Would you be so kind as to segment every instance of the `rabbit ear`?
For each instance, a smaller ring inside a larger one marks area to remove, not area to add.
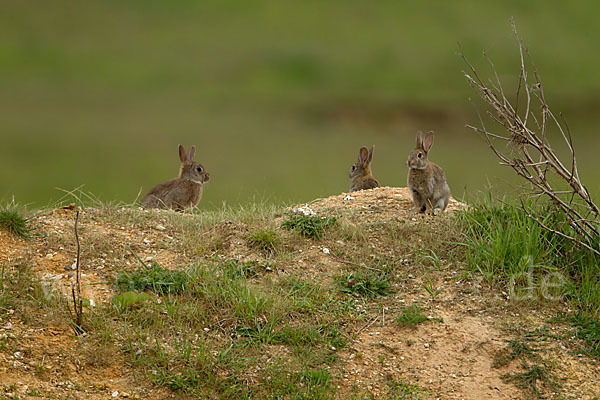
[[[423,141],[422,132],[420,131],[418,131],[416,137],[416,148],[421,149],[423,148]]]
[[[423,149],[427,152],[429,151],[433,144],[434,135],[433,131],[430,131],[426,136],[423,143]]]
[[[365,147],[361,147],[360,151],[359,152],[359,160],[361,163],[365,163],[367,161],[368,157],[368,149]]]
[[[187,156],[186,152],[184,148],[181,144],[179,144],[178,149],[179,149],[179,153],[180,161],[183,163],[187,161]]]
[[[192,146],[189,152],[188,156],[188,160],[191,161],[192,161],[193,158],[195,154],[195,146]]]
[[[372,146],[368,153],[368,157],[367,161],[370,163],[372,160],[374,148],[374,145],[372,145]]]

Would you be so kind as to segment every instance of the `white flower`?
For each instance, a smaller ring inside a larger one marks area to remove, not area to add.
[[[304,206],[293,208],[292,212],[293,211],[295,213],[300,213],[306,216],[313,216],[317,214],[307,205],[304,205]]]

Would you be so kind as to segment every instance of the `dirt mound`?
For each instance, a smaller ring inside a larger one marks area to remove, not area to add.
[[[451,228],[449,215],[467,207],[452,198],[445,216],[418,215],[412,207],[407,189],[385,187],[318,199],[306,205],[318,214],[332,212],[346,217],[348,235],[365,235],[368,245],[401,260],[403,267],[392,294],[372,306],[370,317],[358,323],[348,347],[338,352],[339,359],[332,366],[339,398],[348,398],[359,388],[384,397],[390,382],[411,382],[415,398],[466,399],[519,399],[525,396],[521,390],[500,378],[504,373],[519,370],[515,363],[499,368],[493,367],[495,357],[515,335],[514,326],[526,329],[542,325],[546,315],[508,301],[504,294],[465,272],[465,268],[441,258],[435,268],[424,266],[426,257],[418,254],[417,245],[426,243],[429,233]],[[138,398],[161,399],[180,395],[152,384],[126,363],[126,354],[104,355],[83,341],[83,356],[72,352],[76,340],[64,315],[49,316],[43,304],[28,316],[0,302],[0,388],[8,398],[32,398],[40,394],[62,398]],[[222,220],[204,228],[197,242],[184,237],[197,222],[198,216],[127,208],[107,210],[88,208],[81,213],[80,234],[84,243],[82,257],[83,294],[97,306],[114,296],[115,267],[134,268],[140,265],[138,257],[145,262],[156,261],[169,269],[195,262],[200,253],[210,256],[217,254],[240,258],[259,258],[246,241],[253,227],[241,221]],[[73,277],[71,268],[76,251],[73,233],[74,211],[59,209],[40,212],[33,220],[36,236],[31,240],[15,239],[0,231],[0,264],[14,270],[28,268],[40,282],[44,291],[68,293]],[[354,245],[350,240],[324,240],[297,244],[274,269],[275,276],[297,272],[307,277],[326,278],[356,262],[342,259],[343,250]],[[599,395],[600,368],[594,363],[565,351],[565,342],[556,340],[545,344],[545,351],[561,360],[555,372],[564,378],[563,386],[571,398],[591,399]],[[417,305],[428,318],[425,323],[404,327],[395,320],[402,308]],[[400,255],[394,245],[406,242],[406,252]],[[24,285],[22,295],[35,287]],[[279,222],[285,211],[272,217]]]

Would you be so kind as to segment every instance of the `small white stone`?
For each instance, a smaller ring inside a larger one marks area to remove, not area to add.
[[[156,230],[163,231],[167,229],[163,226],[163,225],[159,224],[155,226]]]
[[[114,391],[112,394],[112,395],[113,398],[117,398],[119,396],[119,392],[118,391]]]
[[[324,248],[322,249],[323,253],[328,254],[330,254],[330,250],[328,248]]]

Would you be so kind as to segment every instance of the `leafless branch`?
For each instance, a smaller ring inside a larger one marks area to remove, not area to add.
[[[71,283],[71,292],[72,296],[74,313],[71,314],[74,316],[74,325],[73,327],[75,335],[79,335],[85,332],[82,327],[83,317],[83,300],[81,296],[80,279],[80,242],[78,232],[78,223],[80,212],[79,207],[76,212],[74,227],[74,231],[77,244],[76,271],[76,288]]]
[[[519,46],[520,70],[516,93],[512,98],[506,95],[495,66],[486,54],[484,55],[491,69],[491,78],[488,84],[461,50],[460,55],[467,67],[464,75],[468,82],[480,95],[487,107],[486,114],[497,124],[504,129],[506,133],[491,132],[485,124],[482,115],[478,112],[480,127],[467,125],[467,127],[482,135],[490,148],[499,159],[501,164],[509,166],[530,185],[521,196],[534,201],[549,201],[553,208],[553,212],[564,217],[565,222],[571,229],[567,231],[556,231],[529,210],[525,202],[520,203],[525,212],[543,228],[556,234],[600,256],[598,240],[600,236],[598,225],[599,210],[581,181],[578,170],[572,136],[568,125],[561,114],[559,119],[551,110],[546,100],[540,75],[527,48],[523,44],[513,20],[512,29]],[[569,162],[564,163],[553,149],[549,140],[554,132],[558,142],[569,154]]]

